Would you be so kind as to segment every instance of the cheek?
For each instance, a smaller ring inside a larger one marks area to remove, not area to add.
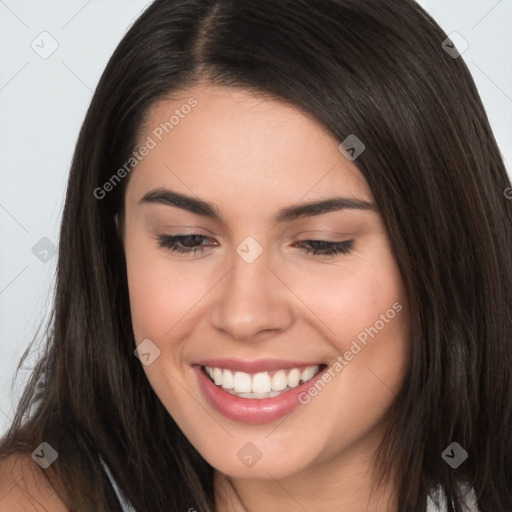
[[[334,265],[316,266],[312,272],[303,272],[300,279],[294,278],[294,291],[313,313],[316,318],[315,324],[322,328],[326,338],[341,352],[347,351],[352,340],[378,322],[377,329],[383,333],[390,333],[391,327],[395,328],[405,314],[397,313],[395,309],[405,309],[405,293],[401,277],[397,267],[385,243],[374,249],[372,259],[358,258],[349,259],[345,262]],[[382,326],[381,314],[386,317],[385,327]],[[392,307],[397,302],[403,307]]]
[[[134,334],[137,342],[146,338],[158,340],[162,339],[187,312],[201,294],[202,288],[198,278],[193,274],[176,271],[176,264],[172,264],[166,256],[165,252],[157,248],[157,242],[146,236],[135,234],[126,238],[125,247],[130,306]]]
[[[372,259],[359,259],[357,264],[341,265],[316,273],[305,280],[296,281],[296,293],[316,316],[314,322],[334,350],[332,361],[338,360],[339,364],[333,368],[333,374],[340,400],[345,410],[353,410],[354,416],[363,421],[369,421],[368,411],[373,411],[377,418],[390,404],[395,392],[399,390],[407,366],[409,341],[408,312],[406,295],[400,273],[387,244],[383,242],[371,252]],[[345,421],[341,416],[338,421]]]

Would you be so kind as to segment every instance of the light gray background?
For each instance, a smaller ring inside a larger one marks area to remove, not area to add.
[[[57,258],[51,254],[51,245],[41,239],[45,237],[56,246],[68,171],[78,133],[97,82],[110,56],[127,29],[150,2],[146,0],[0,0],[0,311],[0,433],[4,432],[13,414],[14,407],[37,353],[25,364],[16,383],[12,385],[13,372],[21,355],[32,339],[41,321],[47,317],[50,306]],[[480,92],[501,150],[510,173],[512,155],[512,0],[430,0],[419,2],[438,22],[447,33],[457,32],[470,44],[462,56],[470,68]],[[58,44],[57,49],[49,56],[44,54]]]

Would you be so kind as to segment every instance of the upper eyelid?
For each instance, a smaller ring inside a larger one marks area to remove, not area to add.
[[[202,236],[208,238],[222,238],[225,236],[218,232],[214,232],[206,228],[200,228],[192,226],[182,226],[165,225],[159,229],[158,228],[153,231],[158,236],[174,237],[197,236]],[[292,236],[285,236],[285,238],[290,240],[305,236],[310,237],[322,237],[318,240],[332,239],[335,241],[341,241],[350,237],[355,237],[360,228],[356,227],[342,231],[326,227],[322,227],[319,229],[304,229],[296,233]],[[174,233],[165,233],[167,229],[180,230]],[[191,232],[186,231],[189,229],[195,230]]]
[[[164,239],[175,239],[191,237],[201,237],[204,239],[212,239],[211,236],[200,233],[179,233],[175,234],[161,234],[157,235],[157,238]],[[350,240],[351,235],[338,235],[338,237],[342,237],[344,239],[330,239],[334,237],[331,235],[325,235],[321,238],[315,238],[307,237],[303,238],[298,242],[307,241],[329,242],[336,243],[345,242]]]
[[[192,251],[195,248],[205,247],[209,244],[203,244],[203,240],[211,239],[211,237],[198,233],[167,235],[158,235],[155,237],[161,246],[165,246],[165,241],[171,241],[176,244],[180,244],[179,239],[193,237],[201,237],[200,243],[192,248],[188,248]],[[310,238],[307,237],[300,240],[297,240],[293,243],[298,244],[309,242],[326,243],[332,246],[340,246],[346,245],[351,249],[355,242],[355,237],[350,237],[339,240],[332,240],[326,237],[320,239]],[[219,245],[216,241],[214,245]]]
[[[352,251],[355,242],[354,238],[342,240],[336,240],[314,239],[307,238],[295,242],[296,245],[303,244],[308,242],[326,244],[329,248],[320,249],[312,247],[300,247],[306,254],[313,253],[313,255],[321,258],[325,257],[330,258],[342,255],[346,255]],[[199,252],[204,252],[206,246],[200,243],[191,247],[181,245],[180,249],[173,248],[180,244],[179,239],[193,237],[199,237],[203,240],[211,238],[202,234],[193,233],[191,234],[163,235],[157,235],[156,238],[160,246],[175,252],[189,255]]]

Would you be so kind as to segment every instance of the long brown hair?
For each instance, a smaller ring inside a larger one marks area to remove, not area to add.
[[[441,47],[447,35],[413,0],[156,0],[131,27],[113,54],[99,82],[83,124],[72,161],[61,228],[54,309],[45,336],[46,347],[19,404],[14,422],[0,445],[0,455],[31,451],[45,440],[58,451],[59,458],[45,473],[71,510],[79,512],[121,510],[98,457],[105,459],[125,496],[138,512],[195,509],[200,512],[214,511],[213,469],[187,440],[154,393],[133,351],[135,344],[131,325],[124,253],[115,231],[114,215],[122,210],[126,179],[99,200],[94,193],[132,156],[148,108],[165,96],[203,80],[216,85],[242,88],[285,101],[315,116],[340,142],[354,133],[367,147],[355,162],[368,183],[380,209],[408,295],[412,329],[409,369],[403,388],[388,413],[389,427],[375,461],[378,482],[392,474],[400,511],[424,512],[428,490],[439,484],[448,498],[449,511],[463,512],[456,482],[463,481],[474,487],[482,512],[512,511],[512,202],[503,195],[510,181],[473,80],[461,57],[455,59]],[[469,459],[453,470],[440,455],[454,440],[466,450]]]

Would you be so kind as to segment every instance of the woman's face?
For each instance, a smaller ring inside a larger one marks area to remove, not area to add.
[[[405,291],[383,224],[366,181],[353,162],[338,149],[340,143],[317,122],[294,107],[231,88],[197,86],[156,104],[149,113],[147,129],[140,140],[139,162],[131,172],[125,198],[125,217],[120,225],[125,249],[133,330],[145,372],[154,391],[191,443],[212,466],[233,478],[282,478],[312,469],[363,460],[381,436],[384,417],[402,383],[406,367],[408,340],[408,317]],[[333,201],[328,208],[304,208],[308,204],[343,197],[349,202]],[[178,252],[174,249],[200,248],[195,252]],[[214,383],[203,367],[211,367]],[[249,389],[261,393],[248,398]]]

